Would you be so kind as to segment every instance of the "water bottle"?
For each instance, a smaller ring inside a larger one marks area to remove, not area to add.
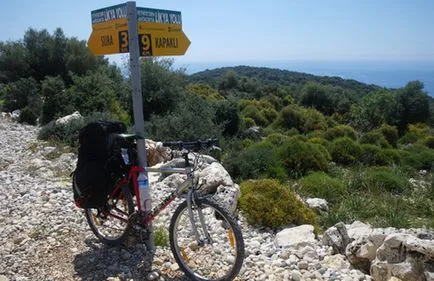
[[[140,201],[141,211],[145,212],[149,212],[151,208],[151,199],[148,181],[148,179],[144,172],[140,172],[138,178],[138,185],[139,189]]]
[[[129,165],[130,163],[128,152],[128,149],[124,148],[121,148],[121,154],[125,165]]]

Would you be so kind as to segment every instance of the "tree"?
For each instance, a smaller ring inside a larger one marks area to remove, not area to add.
[[[174,69],[173,65],[174,63],[173,59],[167,59],[141,58],[141,77],[144,114],[145,120],[149,120],[150,116],[154,114],[161,115],[165,114],[174,110],[178,102],[180,102],[181,94],[185,84],[185,73],[183,69]]]
[[[29,105],[30,105],[34,108],[35,112],[39,114],[41,99],[40,93],[39,86],[36,80],[32,78],[22,78],[17,81],[7,84],[1,91],[5,101],[3,106],[3,110],[8,111],[12,111],[17,109],[21,109]]]
[[[151,116],[150,121],[146,123],[146,131],[150,136],[152,138],[159,140],[189,140],[204,139],[212,137],[218,137],[222,134],[223,126],[215,123],[215,110],[210,103],[189,94],[185,94],[173,111],[164,115],[155,115]]]
[[[41,88],[41,92],[44,99],[44,103],[42,107],[42,111],[41,122],[44,125],[53,120],[64,115],[72,113],[73,107],[66,91],[64,83],[60,76],[52,77],[48,76],[42,81]]]
[[[23,42],[7,42],[6,43],[0,42],[0,83],[7,83],[16,81],[21,78],[28,77],[30,72],[30,67],[27,61],[28,55],[27,50],[22,43]]]
[[[237,88],[239,83],[238,80],[239,80],[238,76],[236,72],[232,70],[230,70],[223,74],[223,75],[220,80],[218,87],[221,90],[227,90]]]
[[[329,115],[333,113],[332,104],[332,100],[329,98],[326,87],[320,84],[313,82],[309,82],[303,87],[302,91],[301,104],[308,107],[312,107],[325,114]]]
[[[352,111],[352,117],[353,125],[359,129],[363,131],[370,131],[376,128],[378,128],[384,123],[388,124],[392,124],[396,123],[396,114],[399,110],[399,105],[396,100],[396,94],[391,91],[383,89],[379,91],[373,92],[367,95],[362,99],[360,103],[353,106]]]
[[[407,129],[409,124],[421,122],[423,123],[428,121],[430,117],[429,98],[426,92],[423,91],[424,86],[422,82],[418,81],[411,81],[403,88],[399,90],[396,99],[400,107],[398,113],[398,130],[401,136]]]

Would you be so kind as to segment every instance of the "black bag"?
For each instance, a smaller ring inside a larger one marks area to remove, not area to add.
[[[123,123],[115,121],[96,121],[88,124],[79,131],[79,142],[80,144],[76,169],[73,176],[73,185],[74,199],[77,207],[84,208],[97,208],[103,206],[107,197],[113,186],[114,182],[113,173],[110,169],[113,156],[112,151],[112,147],[115,134],[126,133],[126,127]]]

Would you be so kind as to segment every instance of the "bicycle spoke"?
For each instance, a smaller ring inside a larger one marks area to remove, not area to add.
[[[180,262],[180,266],[191,278],[199,280],[231,280],[238,271],[241,265],[243,253],[238,252],[241,245],[236,245],[242,237],[236,237],[232,225],[226,221],[224,216],[217,211],[212,205],[202,204],[200,206],[190,209],[186,206],[180,211],[171,227],[173,233],[174,253]],[[196,231],[199,236],[200,244],[196,239],[194,234]],[[188,215],[192,211],[193,219]]]

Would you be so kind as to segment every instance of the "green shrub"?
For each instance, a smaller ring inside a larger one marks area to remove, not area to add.
[[[287,141],[291,140],[291,137],[288,136],[283,134],[277,133],[273,133],[269,135],[268,135],[266,139],[266,141],[276,146],[280,146],[287,142]]]
[[[265,117],[266,118],[268,122],[266,123],[268,124],[272,123],[277,117],[278,115],[277,111],[273,108],[265,108],[260,111],[261,115]]]
[[[319,218],[320,223],[323,228],[328,228],[334,225],[339,222],[350,223],[354,222],[356,220],[366,221],[371,218],[378,214],[376,210],[377,205],[371,197],[353,193],[342,197],[340,201],[332,205],[329,212],[322,214]]]
[[[378,194],[379,193],[403,193],[409,190],[411,186],[410,185],[407,178],[400,170],[396,169],[392,169],[388,167],[371,167],[361,172],[357,170],[353,175],[351,179],[350,188],[351,190],[368,191]]]
[[[428,147],[429,148],[434,149],[434,136],[430,136],[426,137],[426,138],[422,140],[422,144]]]
[[[36,125],[37,123],[38,113],[33,110],[30,106],[26,106],[23,110],[22,108],[19,118],[19,123],[25,123],[31,125]]]
[[[338,126],[331,128],[326,131],[324,135],[325,139],[329,140],[330,141],[339,138],[343,137],[347,137],[353,140],[356,140],[357,138],[355,130],[350,126],[346,125],[338,125]]]
[[[242,118],[243,123],[243,127],[246,129],[250,128],[251,127],[256,126],[256,124],[254,120],[252,118],[248,117],[243,117],[245,118]]]
[[[360,162],[366,165],[374,166],[377,165],[381,166],[382,165],[386,165],[393,162],[383,150],[379,147],[375,145],[371,144],[363,144],[361,145],[362,151],[360,158]]]
[[[362,149],[360,145],[352,139],[348,137],[344,137],[333,140],[328,146],[328,150],[331,155],[334,162],[345,165],[356,164],[354,163],[358,162],[362,152]]]
[[[169,245],[169,238],[168,231],[163,227],[159,227],[153,231],[153,241],[155,246],[164,247],[168,247]]]
[[[404,151],[396,149],[382,149],[380,153],[381,154],[385,156],[389,164],[393,164],[400,165],[402,161],[403,156],[405,153]]]
[[[325,147],[328,145],[328,142],[324,139],[320,137],[313,137],[308,140],[308,141],[312,143],[321,145]]]
[[[396,147],[399,136],[398,135],[398,131],[396,127],[385,124],[383,124],[379,129],[379,130],[384,136],[388,142],[392,147]]]
[[[276,180],[267,179],[263,180],[250,180],[241,183],[240,187],[241,191],[241,195],[239,199],[239,205],[241,210],[247,219],[251,224],[275,228],[289,224],[294,224],[298,225],[305,224],[311,224],[316,226],[316,221],[315,214],[302,203],[290,189],[281,185]]]
[[[248,105],[242,112],[242,115],[246,118],[250,118],[254,120],[256,125],[262,126],[266,126],[268,124],[268,120],[267,119],[261,112],[258,108],[252,105]]]
[[[385,137],[381,132],[376,131],[372,131],[363,135],[360,139],[360,143],[365,144],[371,144],[376,145],[383,148],[388,148],[391,146],[390,145]]]
[[[305,116],[304,116],[300,107],[294,105],[291,105],[284,107],[280,112],[278,117],[274,123],[273,122],[273,127],[278,128],[280,128],[288,130],[292,128],[294,128],[298,130],[303,127],[306,120],[305,121]]]
[[[248,179],[267,178],[274,178],[282,181],[286,179],[286,172],[278,158],[275,147],[272,144],[265,142],[252,144],[237,154],[232,154],[232,156],[224,161],[224,165],[233,178],[239,181]]]
[[[384,195],[377,203],[377,214],[369,222],[375,227],[385,227],[406,228],[410,228],[412,219],[411,218],[410,211],[407,207],[407,202],[402,198],[391,195]]]
[[[419,140],[419,136],[415,133],[413,132],[409,132],[400,138],[398,142],[403,145],[413,144],[417,142]]]
[[[302,131],[305,133],[314,131],[319,130],[326,130],[328,126],[325,118],[323,114],[320,112],[314,109],[306,109],[305,111],[304,109],[305,120]]]
[[[300,191],[302,195],[313,197],[325,198],[328,202],[334,202],[338,201],[345,192],[345,185],[340,180],[332,178],[323,172],[315,172],[305,177],[300,180],[301,187]]]
[[[429,170],[431,169],[434,162],[434,150],[422,145],[414,144],[402,150],[408,153],[403,154],[402,160],[403,164],[407,165],[415,169],[420,170],[422,169]]]
[[[327,171],[331,157],[325,148],[321,145],[310,143],[296,137],[292,137],[289,141],[282,145],[278,150],[279,156],[284,166],[287,170],[289,176],[296,178],[302,176],[306,174],[310,171],[318,171],[316,170]]]

